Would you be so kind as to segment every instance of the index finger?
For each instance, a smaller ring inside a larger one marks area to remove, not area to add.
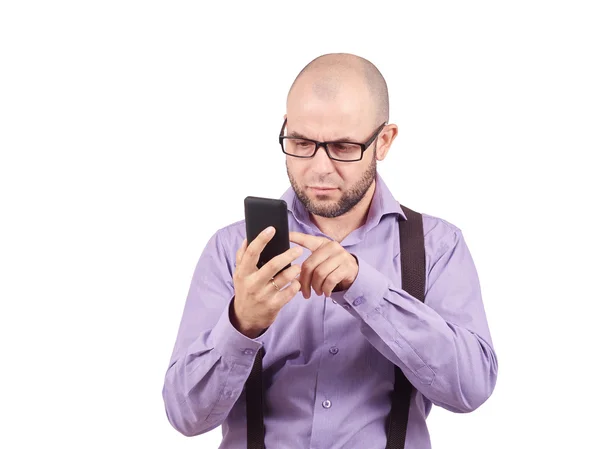
[[[259,233],[257,237],[248,245],[241,259],[240,265],[242,270],[246,272],[250,272],[256,270],[259,258],[261,253],[267,244],[272,238],[275,233],[275,229],[273,226],[269,226]]]
[[[312,251],[313,252],[317,250],[327,239],[320,237],[293,231],[289,233],[289,240]]]

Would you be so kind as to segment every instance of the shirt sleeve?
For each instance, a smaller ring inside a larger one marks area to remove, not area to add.
[[[262,345],[262,335],[252,340],[236,330],[230,320],[230,310],[234,297],[232,276],[234,257],[226,251],[222,242],[227,230],[221,230],[212,236],[202,253],[196,266],[188,293],[173,352],[165,378],[162,393],[167,416],[173,427],[186,436],[198,435],[209,431],[222,423],[241,394],[252,367],[257,352]]]
[[[482,300],[479,280],[474,263],[461,231],[457,228],[448,234],[435,252],[442,254],[429,269],[425,301],[421,301],[409,294],[358,255],[359,269],[357,277],[349,290],[332,294],[332,298],[341,304],[359,320],[361,332],[379,352],[400,368],[412,385],[433,403],[453,412],[471,412],[487,400],[495,387],[498,365],[489,330]]]

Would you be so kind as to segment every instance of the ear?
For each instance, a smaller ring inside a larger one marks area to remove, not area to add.
[[[398,129],[397,125],[393,124],[388,124],[380,134],[378,138],[377,149],[376,157],[378,161],[382,161],[386,156],[392,144],[398,133]]]

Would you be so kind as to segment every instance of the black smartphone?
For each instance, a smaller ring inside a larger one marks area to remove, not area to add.
[[[284,200],[260,197],[248,196],[244,201],[246,233],[248,245],[258,236],[258,234],[268,227],[273,226],[276,230],[275,234],[262,251],[257,266],[259,269],[274,257],[290,249],[287,204]],[[287,266],[282,268],[277,274],[291,266],[289,263]]]

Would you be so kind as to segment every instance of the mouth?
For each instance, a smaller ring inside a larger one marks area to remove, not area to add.
[[[314,192],[317,193],[327,193],[332,192],[337,189],[333,187],[317,187],[309,186],[309,189]]]

